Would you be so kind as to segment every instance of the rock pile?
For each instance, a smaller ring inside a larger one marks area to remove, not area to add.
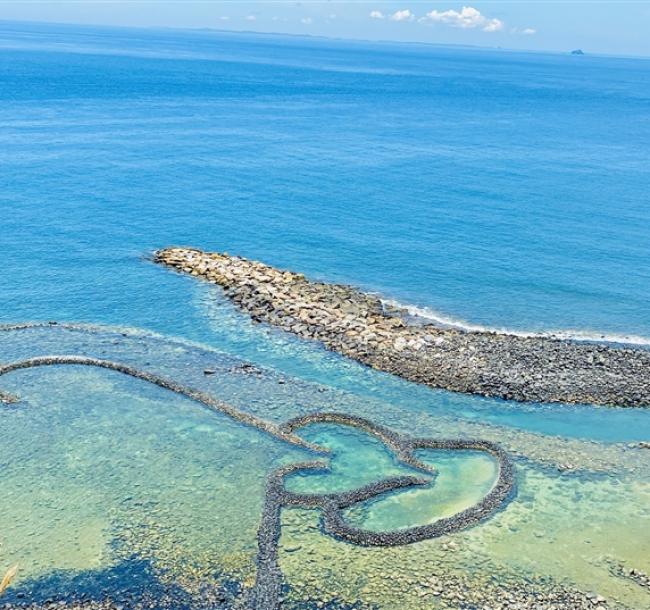
[[[307,339],[320,341],[328,348],[371,367],[438,388],[520,401],[582,403],[624,406],[650,406],[650,351],[543,337],[526,337],[490,332],[469,332],[439,327],[410,319],[406,311],[387,306],[378,297],[364,293],[354,287],[311,281],[301,274],[282,270],[237,256],[176,247],[157,251],[155,261],[221,286],[229,298],[256,321],[269,323]]]

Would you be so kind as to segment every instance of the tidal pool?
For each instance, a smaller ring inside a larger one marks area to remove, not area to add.
[[[508,602],[533,604],[535,599],[573,599],[578,604],[639,610],[650,607],[650,592],[629,571],[650,572],[650,452],[630,440],[615,442],[540,433],[533,429],[426,409],[418,411],[372,395],[301,380],[244,362],[202,345],[131,330],[51,327],[0,331],[0,361],[4,363],[44,354],[76,354],[121,361],[207,392],[243,411],[278,424],[305,413],[333,411],[359,415],[404,434],[442,438],[482,438],[499,443],[515,461],[516,493],[497,513],[475,527],[433,540],[389,548],[361,547],[336,539],[321,530],[319,510],[283,509],[278,561],[285,580],[283,608],[473,608]],[[2,470],[0,571],[18,562],[20,575],[5,599],[11,604],[69,598],[81,592],[90,599],[119,599],[128,605],[148,595],[163,597],[170,607],[219,607],[246,608],[256,576],[257,534],[264,505],[266,478],[278,466],[314,459],[314,455],[168,391],[111,371],[68,365],[12,372],[0,378],[0,389],[18,396],[21,402],[0,406],[0,466]],[[492,456],[470,451],[449,452],[425,450],[417,456],[437,471],[430,485],[385,494],[347,509],[348,522],[369,531],[397,530],[429,523],[471,507],[488,493],[496,480],[496,464]],[[390,476],[419,474],[400,463],[380,440],[350,426],[319,422],[298,430],[300,437],[331,450],[330,471],[287,476],[286,487],[293,492],[326,494],[354,489]],[[498,409],[495,400],[482,407]],[[598,423],[603,410],[593,410]]]

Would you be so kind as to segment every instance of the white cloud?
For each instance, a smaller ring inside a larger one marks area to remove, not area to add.
[[[538,31],[534,28],[529,27],[525,28],[514,27],[509,30],[511,34],[518,35],[527,35],[525,36],[535,35]]]
[[[313,19],[310,17],[305,17],[301,19],[301,23],[308,25],[313,23]]]
[[[502,30],[504,25],[502,21],[496,18],[493,18],[488,20],[487,24],[481,29],[486,32],[496,32]]]
[[[230,19],[230,17],[225,15],[220,17],[220,20],[225,21],[231,20]]]
[[[495,32],[503,29],[504,23],[500,20],[496,18],[488,18],[475,8],[467,6],[463,6],[460,12],[452,9],[445,11],[441,11],[433,10],[425,15],[420,21],[429,21],[437,23],[442,23],[454,27],[465,29],[481,28],[485,32]]]
[[[247,15],[246,18],[247,21],[254,21],[256,20],[256,16],[254,15]]]
[[[389,18],[394,21],[410,21],[414,19],[414,16],[409,9],[400,10],[396,11],[393,15]]]
[[[369,13],[370,18],[375,19],[383,19],[386,17],[385,16],[382,12],[377,10],[374,10]]]

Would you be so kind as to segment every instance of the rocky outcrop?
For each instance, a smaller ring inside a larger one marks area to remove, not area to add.
[[[388,307],[379,298],[349,286],[310,281],[302,274],[282,270],[240,257],[188,248],[168,248],[155,253],[155,260],[170,267],[222,286],[227,296],[256,321],[269,323],[307,339],[319,341],[328,348],[374,368],[438,388],[520,401],[582,403],[624,406],[650,406],[650,351],[541,337],[526,337],[488,332],[467,332],[439,327],[409,318],[404,310]]]

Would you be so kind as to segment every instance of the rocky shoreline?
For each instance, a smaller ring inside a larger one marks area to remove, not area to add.
[[[153,255],[156,262],[222,286],[230,299],[256,321],[268,323],[307,339],[319,341],[327,348],[376,369],[391,373],[412,381],[447,390],[529,402],[585,403],[614,406],[650,406],[650,351],[543,337],[527,337],[489,332],[468,332],[440,327],[410,319],[405,310],[388,306],[379,298],[349,286],[310,281],[302,274],[278,269],[262,263],[227,254],[205,252],[194,248],[173,247],[160,250]]]

